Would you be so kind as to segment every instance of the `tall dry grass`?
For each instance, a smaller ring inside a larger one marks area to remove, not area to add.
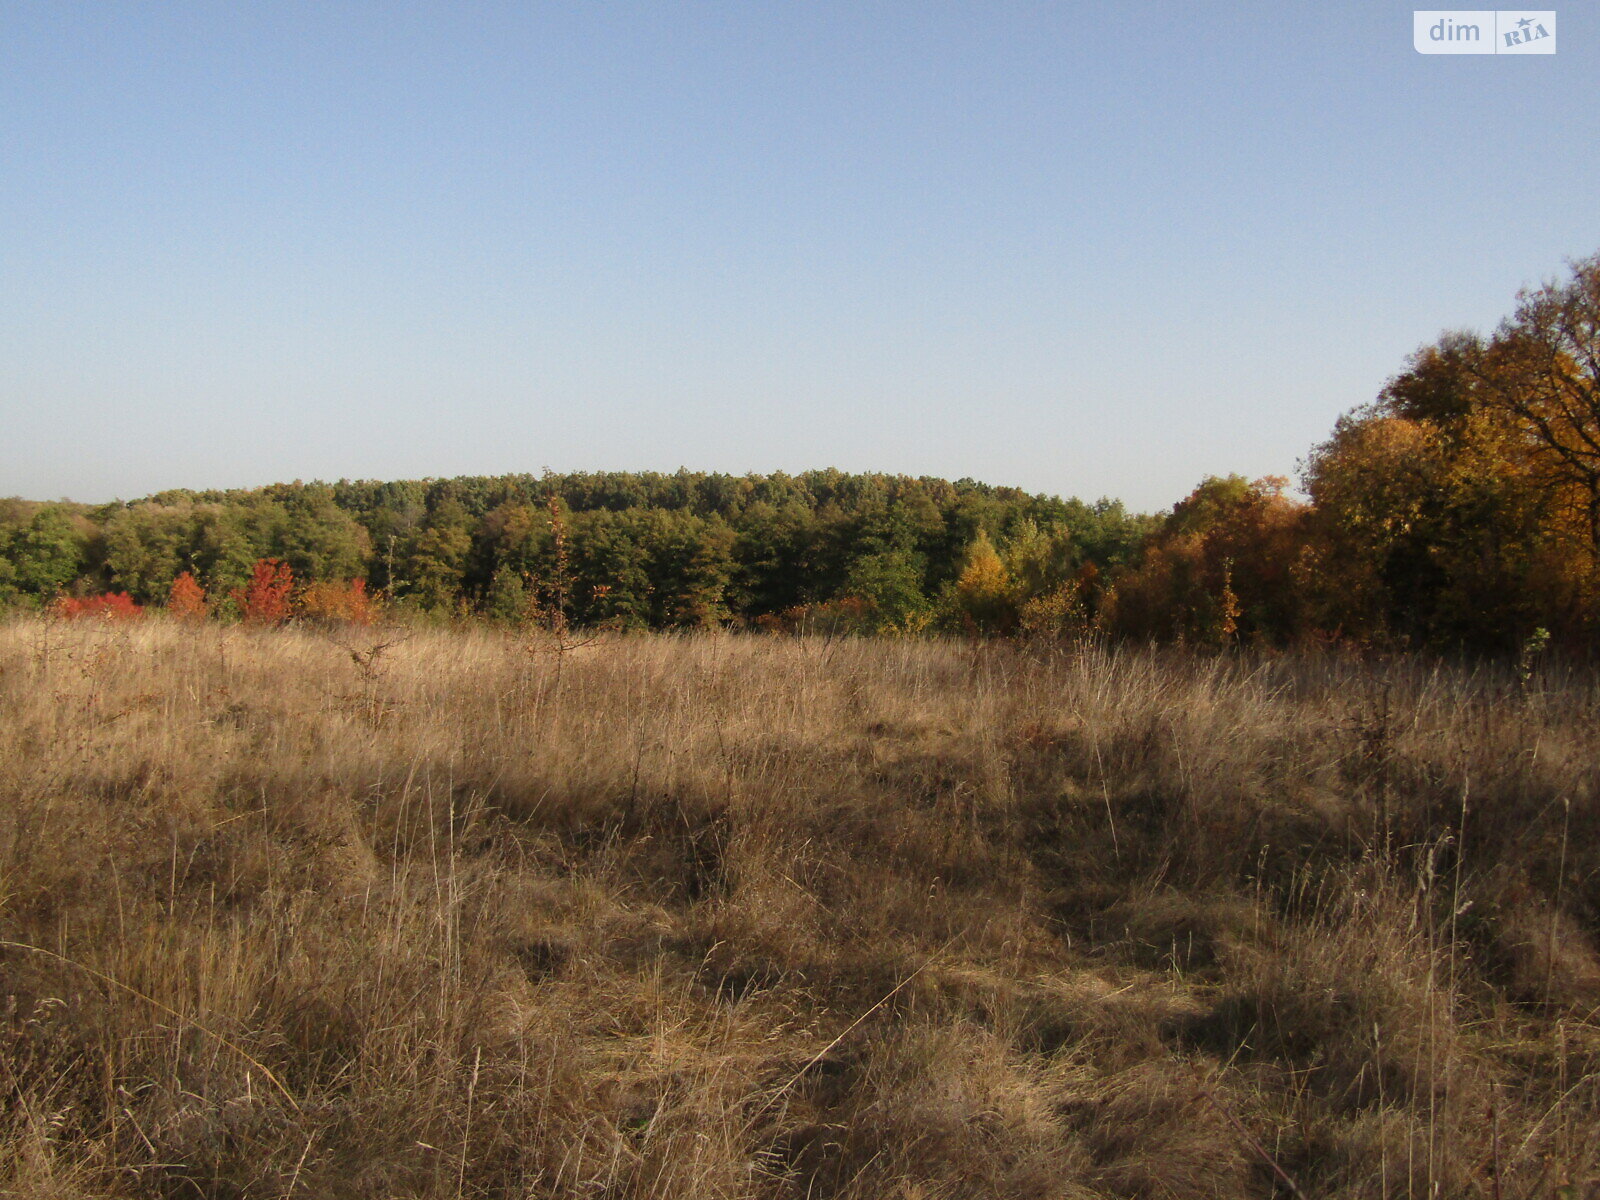
[[[1245,1197],[1590,1196],[1600,1190],[1600,812],[1595,793],[1600,685],[1588,674],[1519,678],[1405,661],[1200,658],[1095,648],[1041,651],[964,643],[659,636],[608,639],[562,655],[489,631],[421,632],[378,651],[347,634],[23,622],[0,631],[0,1193],[25,1197]]]

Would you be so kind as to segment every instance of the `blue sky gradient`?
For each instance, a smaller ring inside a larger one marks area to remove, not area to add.
[[[1209,473],[1287,474],[1341,412],[1370,399],[1414,347],[1448,327],[1493,327],[1525,287],[1600,249],[1600,88],[1593,7],[1560,9],[1556,56],[1419,56],[1411,46],[1411,9],[1388,4],[644,3],[71,3],[7,0],[0,15],[0,494],[98,501],[172,487],[244,486],[295,478],[389,478],[580,469],[867,470],[959,477],[1164,508]]]

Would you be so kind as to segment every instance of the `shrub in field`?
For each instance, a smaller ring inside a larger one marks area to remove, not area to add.
[[[262,558],[254,564],[250,581],[245,587],[233,590],[232,597],[238,607],[242,619],[247,623],[268,624],[282,623],[291,616],[291,596],[294,584],[293,573],[288,563],[274,558]]]
[[[173,580],[165,607],[167,613],[174,618],[191,621],[204,619],[207,612],[205,592],[191,572],[185,571]]]
[[[371,625],[377,614],[377,600],[367,592],[365,580],[353,579],[345,582],[318,582],[307,586],[300,596],[298,606],[303,615],[317,620],[363,625]]]
[[[50,604],[49,613],[61,619],[96,618],[108,620],[123,620],[136,619],[142,616],[144,610],[126,593],[106,593],[98,596],[80,597],[61,596]]]

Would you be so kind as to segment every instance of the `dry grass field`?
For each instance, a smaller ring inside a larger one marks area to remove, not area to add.
[[[1600,1195],[1600,679],[1550,668],[1533,674],[1327,658],[1223,658],[1096,648],[702,635],[617,637],[563,653],[495,631],[420,631],[372,656],[384,636],[183,626],[157,620],[128,626],[19,620],[0,629],[0,1195],[52,1200],[98,1197],[658,1197],[663,1198],[1536,1197]]]

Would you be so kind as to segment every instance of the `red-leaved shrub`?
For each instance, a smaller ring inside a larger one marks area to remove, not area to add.
[[[144,610],[125,593],[107,593],[97,596],[81,597],[59,596],[47,607],[50,614],[61,619],[96,618],[108,620],[129,620],[141,617]]]
[[[292,571],[288,563],[274,558],[262,558],[253,565],[251,580],[245,587],[233,590],[231,594],[245,623],[278,624],[288,620],[291,615],[291,596],[294,584]]]

